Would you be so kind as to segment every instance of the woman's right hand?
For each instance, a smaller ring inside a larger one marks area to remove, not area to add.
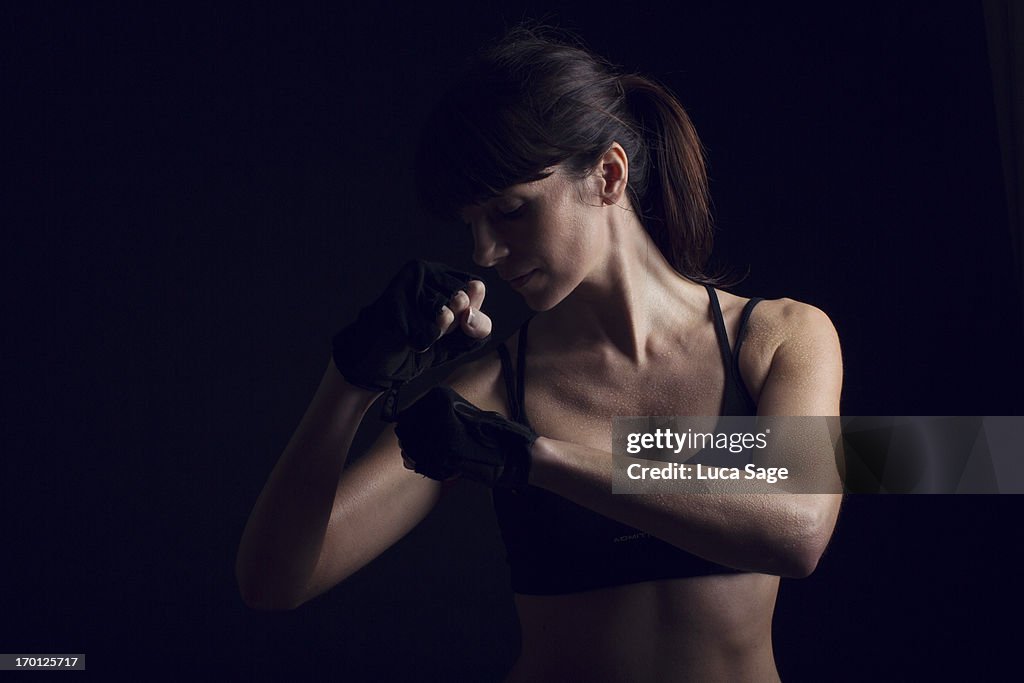
[[[332,342],[335,365],[350,384],[374,391],[387,391],[411,380],[426,370],[446,363],[482,347],[490,336],[491,320],[479,310],[484,294],[483,283],[469,274],[438,263],[417,260],[410,261],[398,272],[378,299],[360,311],[358,318],[335,335]]]
[[[482,306],[486,293],[485,283],[480,280],[471,280],[465,290],[458,291],[442,309],[441,313],[437,317],[437,324],[441,332],[439,339],[445,335],[458,331],[474,339],[484,339],[489,336],[492,330],[492,321],[482,310]]]

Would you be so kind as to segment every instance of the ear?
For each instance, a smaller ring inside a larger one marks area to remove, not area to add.
[[[603,205],[616,205],[621,203],[626,194],[628,179],[628,158],[624,149],[619,143],[613,142],[609,148],[598,161],[594,173],[598,181],[598,189],[599,197]]]

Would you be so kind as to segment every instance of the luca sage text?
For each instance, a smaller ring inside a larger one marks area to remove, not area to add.
[[[631,479],[688,480],[692,479],[703,480],[763,480],[769,483],[776,483],[781,480],[786,480],[789,476],[788,468],[760,467],[749,464],[742,469],[732,467],[708,467],[700,464],[692,465],[673,463],[658,467],[645,467],[635,463],[628,466],[626,475]]]

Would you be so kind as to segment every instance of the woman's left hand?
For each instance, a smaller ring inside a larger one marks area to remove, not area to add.
[[[398,437],[406,467],[431,478],[442,481],[460,476],[494,487],[520,490],[527,485],[530,462],[530,450],[538,435],[526,426],[508,420],[495,411],[482,411],[448,386],[436,386],[414,404],[399,414],[395,432]]]

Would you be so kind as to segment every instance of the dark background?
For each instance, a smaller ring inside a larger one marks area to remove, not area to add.
[[[242,605],[233,576],[234,554],[250,508],[316,388],[328,360],[330,335],[378,292],[406,258],[423,256],[473,270],[466,230],[425,220],[415,207],[410,165],[419,120],[473,47],[524,16],[541,16],[579,32],[598,54],[661,79],[680,96],[708,149],[720,260],[751,271],[734,293],[805,300],[829,313],[844,345],[844,415],[1022,415],[1021,292],[1015,284],[982,6],[919,1],[792,9],[687,2],[686,9],[599,8],[587,3],[526,9],[387,7],[284,12],[47,6],[6,10],[3,56],[12,124],[5,130],[13,175],[5,254],[5,538],[0,652],[85,652],[90,671],[146,671],[148,677],[206,670],[263,680],[290,676],[357,680],[499,680],[517,655],[518,635],[502,550],[485,491],[462,485],[413,533],[351,579],[293,613],[256,613]],[[1021,603],[1015,556],[1023,501],[1017,496],[849,497],[829,550],[811,578],[783,581],[775,622],[776,658],[784,680],[895,680],[999,671],[1016,655],[998,621]],[[514,330],[527,310],[491,273],[483,273],[498,335]],[[363,448],[379,426],[370,419],[356,441]]]

